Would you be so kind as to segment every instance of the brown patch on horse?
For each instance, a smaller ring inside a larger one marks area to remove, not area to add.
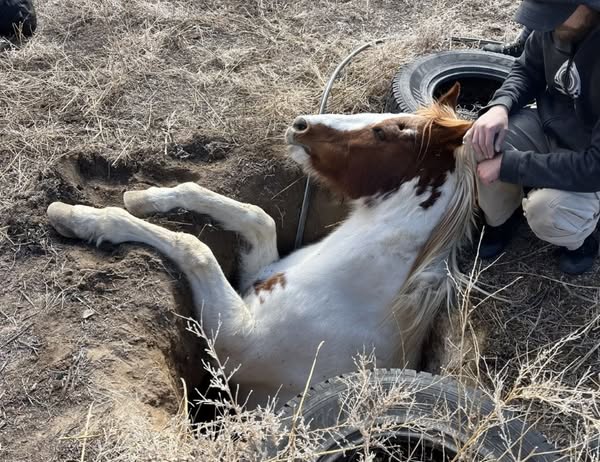
[[[278,273],[263,281],[256,281],[253,285],[255,293],[259,295],[259,292],[263,291],[272,292],[276,286],[281,285],[282,289],[286,287],[287,281],[284,273]],[[262,304],[262,298],[261,301]]]
[[[295,135],[296,141],[307,148],[311,164],[318,177],[343,195],[355,199],[387,194],[396,190],[404,183],[418,177],[417,194],[423,194],[431,188],[431,195],[420,204],[425,208],[432,206],[440,195],[439,190],[446,180],[447,173],[455,170],[454,152],[462,143],[463,137],[473,123],[456,118],[455,108],[460,87],[456,85],[430,107],[419,110],[415,115],[391,118],[358,130],[342,131],[320,124],[314,125],[304,132]]]

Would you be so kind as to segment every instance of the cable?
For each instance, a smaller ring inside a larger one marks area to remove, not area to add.
[[[328,98],[334,83],[338,75],[345,66],[358,54],[370,47],[384,43],[385,39],[379,39],[363,45],[353,51],[337,66],[330,78],[324,90],[321,100],[319,114],[324,114],[326,110]],[[303,200],[297,230],[295,241],[295,249],[298,249],[302,244],[312,191],[312,183],[309,175],[307,176]]]

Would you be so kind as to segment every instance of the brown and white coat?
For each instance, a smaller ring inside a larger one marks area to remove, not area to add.
[[[280,259],[276,247],[275,221],[258,207],[229,199],[193,183],[124,193],[125,208],[98,209],[55,203],[48,208],[49,220],[61,234],[93,241],[109,240],[114,243],[132,241],[150,244],[173,259],[187,276],[193,291],[197,313],[208,333],[221,328],[216,350],[233,365],[242,365],[235,376],[243,394],[253,391],[251,402],[258,405],[279,392],[279,400],[286,400],[303,390],[319,344],[323,341],[312,380],[316,382],[352,370],[357,352],[374,352],[380,367],[417,367],[422,341],[436,312],[450,294],[447,270],[455,271],[455,251],[468,232],[472,215],[474,193],[472,156],[461,144],[470,123],[457,119],[453,110],[459,92],[457,86],[438,103],[415,114],[378,114],[305,116],[297,118],[285,136],[291,156],[313,175],[354,203],[349,217],[325,239]],[[249,244],[241,256],[241,283],[238,292],[231,287],[208,247],[191,235],[171,232],[135,217],[174,209],[182,208],[212,216],[226,229],[237,232]]]

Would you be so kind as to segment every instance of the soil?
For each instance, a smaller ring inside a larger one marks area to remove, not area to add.
[[[259,205],[276,220],[281,254],[292,250],[304,187],[304,175],[284,157],[280,139],[283,127],[298,113],[314,111],[327,74],[357,43],[393,32],[401,38],[368,60],[359,60],[333,94],[331,111],[381,110],[387,86],[397,66],[415,55],[448,46],[450,33],[457,29],[493,38],[505,35],[512,2],[481,2],[459,14],[444,2],[425,2],[428,8],[406,2],[377,1],[370,11],[362,1],[301,3],[283,8],[272,2],[233,2],[192,3],[199,13],[187,22],[175,14],[186,5],[175,1],[154,5],[131,3],[133,9],[113,14],[114,2],[39,2],[39,34],[22,50],[10,50],[1,85],[15,106],[27,100],[26,108],[1,121],[0,162],[2,191],[0,233],[0,461],[80,461],[87,445],[88,460],[105,460],[97,441],[110,430],[104,423],[127,417],[159,432],[177,412],[184,397],[181,378],[190,390],[205,380],[201,365],[204,344],[186,330],[185,316],[190,316],[191,296],[185,280],[168,259],[147,248],[125,244],[93,246],[59,236],[48,224],[44,211],[53,200],[97,206],[120,206],[123,191],[193,181],[233,198]],[[556,367],[572,367],[566,379],[575,384],[586,370],[600,370],[600,350],[595,349],[599,314],[598,265],[585,277],[568,278],[556,273],[553,252],[522,227],[508,254],[482,275],[482,281],[491,291],[517,281],[506,292],[511,302],[488,300],[475,311],[476,346],[483,352],[480,366],[496,371],[560,339],[567,332],[591,325],[586,334],[569,344]],[[207,217],[179,211],[149,219],[167,228],[195,234],[210,246],[230,281],[235,285],[236,235],[222,231]],[[345,203],[318,188],[312,203],[305,239],[308,243],[326,234],[345,215]],[[555,417],[540,424],[554,442],[566,444],[576,432],[569,420]],[[430,350],[441,351],[452,336],[448,319],[442,312]],[[66,66],[58,82],[38,94],[34,76],[50,74],[57,65]],[[90,88],[72,90],[79,71],[105,59],[110,61],[85,82]],[[126,77],[147,64],[167,67],[174,77],[162,82],[159,72]],[[453,360],[433,352],[425,367],[436,373]],[[212,92],[206,100],[191,94],[186,80],[193,77],[195,86]],[[157,55],[143,41],[153,34],[159,35]],[[177,109],[181,121],[172,128],[168,118]],[[462,19],[449,31],[447,13]],[[474,262],[473,255],[466,253],[463,264],[467,270]],[[311,64],[300,61],[298,56],[313,56]],[[92,102],[83,97],[99,88]],[[124,132],[132,134],[131,142],[120,139]],[[40,136],[30,143],[19,136]],[[122,62],[127,72],[114,74]],[[11,79],[20,83],[17,89],[10,87]],[[509,380],[518,372],[509,369]]]

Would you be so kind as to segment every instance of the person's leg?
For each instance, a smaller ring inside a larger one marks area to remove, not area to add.
[[[498,181],[487,186],[478,181],[478,201],[484,215],[486,229],[480,249],[480,257],[485,258],[493,258],[501,252],[512,237],[512,233],[519,221],[520,215],[518,211],[523,197],[523,190],[521,186]],[[543,153],[549,152],[550,148],[536,109],[525,108],[509,118],[509,130],[504,143],[504,149],[515,149],[523,151],[533,151]]]
[[[539,189],[531,192],[523,201],[523,210],[528,223],[535,235],[542,240],[564,248],[559,261],[559,266],[562,271],[571,274],[579,274],[586,271],[591,267],[598,252],[598,242],[594,232],[600,216],[600,193],[579,193],[548,189]]]

